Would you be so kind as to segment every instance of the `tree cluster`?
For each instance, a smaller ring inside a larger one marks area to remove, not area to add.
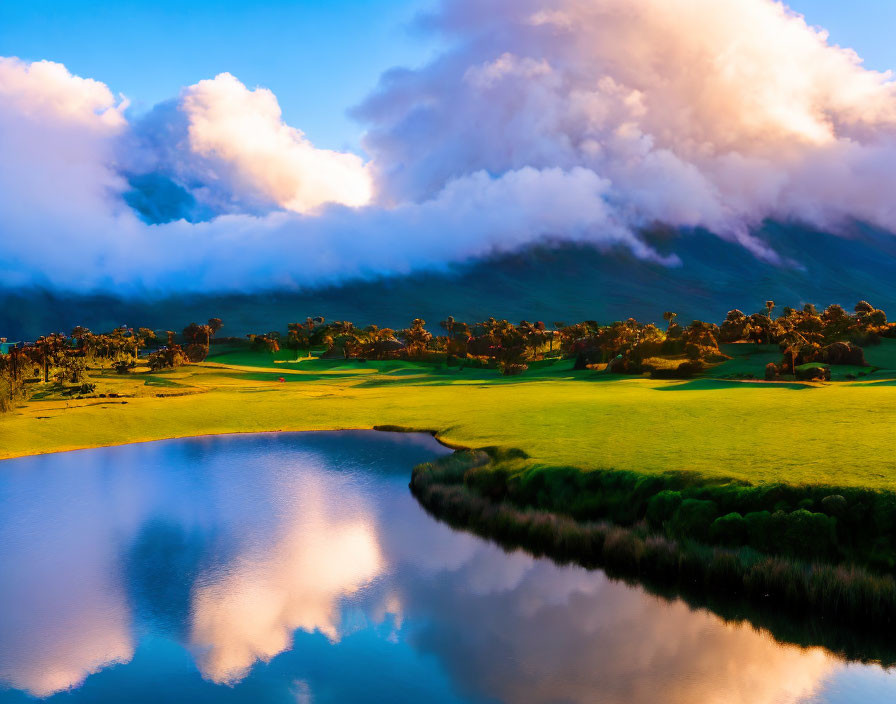
[[[8,410],[15,401],[26,396],[27,384],[38,382],[48,383],[53,382],[63,385],[63,393],[84,387],[84,377],[91,368],[111,368],[122,374],[129,373],[136,365],[141,352],[151,346],[157,347],[147,357],[148,366],[154,371],[204,359],[207,354],[211,339],[222,326],[221,319],[211,318],[206,325],[192,324],[183,330],[184,347],[177,343],[175,332],[167,331],[167,343],[158,347],[159,339],[155,331],[144,327],[134,328],[123,326],[108,332],[95,333],[83,326],[77,326],[68,334],[58,332],[39,337],[36,341],[12,345],[6,354],[0,354],[0,410]]]

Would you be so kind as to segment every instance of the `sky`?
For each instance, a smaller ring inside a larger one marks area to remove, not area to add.
[[[115,92],[125,93],[138,111],[175,95],[182,87],[227,71],[249,86],[267,86],[278,96],[287,123],[300,124],[314,142],[332,149],[359,148],[361,127],[347,116],[347,109],[362,100],[385,69],[397,65],[421,65],[435,49],[438,42],[413,29],[413,18],[432,4],[419,0],[262,0],[253,2],[221,0],[100,1],[96,0],[3,0],[0,4],[0,55],[33,60],[48,59],[65,64],[73,73],[103,81]]]
[[[348,116],[348,109],[363,100],[382,72],[393,66],[419,66],[441,46],[438,38],[414,29],[414,18],[435,4],[426,0],[260,0],[253,2],[226,0],[159,0],[155,2],[131,0],[4,0],[0,5],[0,55],[32,60],[47,59],[65,64],[74,74],[93,77],[127,96],[138,111],[175,95],[180,88],[227,71],[247,85],[269,87],[278,97],[286,123],[300,125],[313,142],[327,148],[359,150],[363,128]],[[857,50],[871,69],[896,69],[896,3],[891,0],[791,0],[790,6],[830,32],[832,41]]]
[[[878,0],[793,0],[792,9],[774,0],[352,0],[273,2],[3,1],[0,5],[0,277],[4,285],[141,294],[176,290],[239,291],[334,284],[351,278],[401,274],[514,250],[547,240],[585,242],[671,267],[682,265],[672,246],[658,253],[643,234],[661,224],[681,237],[699,227],[743,247],[745,254],[781,267],[799,267],[757,232],[768,219],[850,237],[857,223],[892,232],[896,221],[896,82],[892,36],[896,4]]]

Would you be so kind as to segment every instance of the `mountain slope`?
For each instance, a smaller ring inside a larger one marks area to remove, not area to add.
[[[811,302],[822,306],[836,301],[850,308],[862,298],[896,314],[896,236],[866,231],[849,239],[772,223],[760,233],[783,256],[802,265],[782,267],[759,261],[741,247],[704,232],[683,235],[658,232],[650,234],[651,243],[662,251],[675,251],[682,259],[682,267],[670,268],[636,259],[625,251],[602,252],[590,246],[565,244],[547,245],[429,272],[385,279],[353,282],[311,291],[278,291],[241,295],[171,296],[133,301],[106,294],[88,295],[39,290],[0,291],[0,336],[30,339],[49,330],[69,330],[77,324],[100,330],[123,324],[177,329],[215,315],[225,320],[223,334],[234,336],[285,328],[286,323],[314,315],[403,328],[414,316],[424,317],[434,329],[448,314],[469,322],[490,316],[546,321],[592,319],[607,321],[631,316],[661,322],[663,310],[677,311],[682,322],[697,318],[719,320],[734,306],[751,313],[761,309],[769,297],[782,306]]]

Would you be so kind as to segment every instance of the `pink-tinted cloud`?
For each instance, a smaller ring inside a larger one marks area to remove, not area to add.
[[[626,247],[642,258],[661,259],[636,233],[658,222],[680,228],[705,227],[771,261],[779,261],[773,245],[750,234],[764,219],[794,220],[839,233],[858,220],[889,230],[896,218],[892,186],[896,161],[896,90],[891,75],[867,71],[853,52],[829,44],[825,34],[773,0],[446,0],[424,24],[448,36],[449,49],[422,68],[390,70],[355,115],[369,127],[364,143],[369,159],[315,148],[299,130],[284,123],[275,96],[265,89],[249,89],[228,73],[184,89],[179,97],[132,121],[104,84],[70,75],[61,65],[4,59],[0,66],[0,124],[4,137],[0,198],[3,212],[0,271],[12,283],[43,282],[65,287],[236,289],[317,284],[360,275],[403,272],[522,246],[549,237]],[[156,176],[200,215],[169,209],[166,224],[146,224],[121,200],[138,175]]]

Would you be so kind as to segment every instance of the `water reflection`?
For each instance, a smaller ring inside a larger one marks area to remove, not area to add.
[[[75,701],[157,701],[165,697],[191,701],[467,701],[653,703],[713,702],[764,704],[885,700],[896,694],[894,679],[877,667],[845,666],[823,650],[782,646],[747,626],[728,626],[712,615],[659,599],[591,572],[505,552],[468,534],[455,532],[427,517],[406,492],[409,467],[442,451],[429,437],[356,433],[305,435],[268,435],[176,441],[0,462],[0,677],[11,689],[0,691],[0,701],[62,692]]]
[[[257,660],[267,660],[290,647],[294,630],[319,631],[335,642],[340,639],[340,616],[338,607],[342,598],[352,594],[379,575],[385,566],[373,525],[372,511],[357,488],[338,475],[314,468],[276,487],[283,520],[270,528],[269,544],[254,541],[226,567],[202,578],[194,591],[189,638],[203,675],[216,682],[233,682],[243,678]],[[250,532],[258,528],[247,516],[241,527]]]

